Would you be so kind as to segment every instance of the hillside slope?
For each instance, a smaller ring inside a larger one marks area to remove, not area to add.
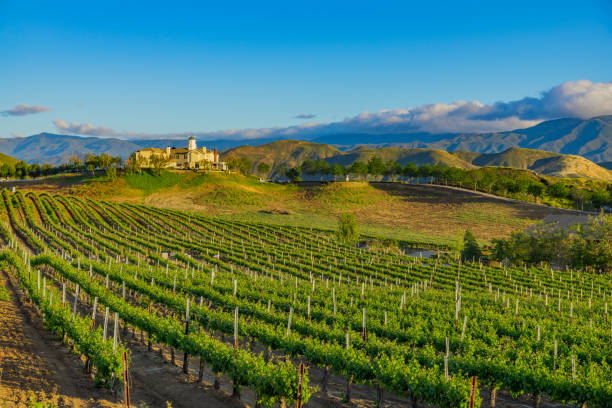
[[[13,165],[20,161],[20,160],[8,155],[1,153],[0,154],[0,165],[4,164]]]
[[[256,177],[213,172],[207,174],[175,171],[164,173],[160,178],[146,173],[124,176],[112,182],[98,180],[65,187],[65,191],[72,195],[186,210],[213,216],[288,225],[298,225],[336,229],[338,215],[348,212],[356,215],[361,232],[384,237],[450,244],[463,237],[463,232],[469,229],[481,240],[503,237],[513,231],[521,230],[551,214],[560,214],[566,211],[507,200],[444,187],[390,183],[367,183],[363,182],[280,184],[259,182]],[[36,186],[30,185],[22,187],[27,190]]]
[[[245,158],[253,163],[252,169],[256,169],[258,164],[263,162],[269,165],[273,170],[283,166],[287,168],[295,167],[299,165],[307,159],[314,160],[325,159],[342,153],[337,149],[328,145],[303,141],[287,140],[281,140],[258,146],[251,146],[245,145],[228,150],[222,153],[222,159],[226,160],[231,157]]]
[[[575,155],[567,155],[539,150],[514,147],[499,153],[491,154],[466,154],[470,152],[458,152],[452,153],[464,159],[471,159],[472,164],[480,167],[485,166],[493,166],[508,167],[531,170],[539,174],[558,177],[585,178],[608,181],[612,181],[612,171],[602,167],[583,157]]]
[[[403,166],[409,163],[414,163],[418,165],[434,165],[439,163],[451,167],[456,167],[464,169],[474,168],[475,166],[457,156],[442,150],[428,149],[383,148],[379,148],[359,147],[359,148],[343,153],[336,155],[326,160],[332,164],[349,165],[356,161],[367,162],[371,157],[376,156],[380,158],[385,162],[389,160],[393,160],[399,163]]]
[[[545,121],[533,127],[502,132],[490,133],[457,133],[441,134],[419,133],[385,134],[343,134],[329,135],[314,139],[313,141],[335,145],[346,146],[358,144],[376,147],[429,148],[450,151],[462,150],[471,152],[492,153],[501,152],[513,147],[521,147],[549,151],[558,153],[579,155],[595,162],[612,161],[612,115],[589,118],[591,119],[565,118]]]

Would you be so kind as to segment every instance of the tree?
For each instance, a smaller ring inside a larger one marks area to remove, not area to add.
[[[28,175],[28,171],[29,167],[27,163],[23,161],[19,161],[19,162],[15,164],[15,172],[16,176],[20,178],[24,178]]]
[[[463,240],[463,248],[461,251],[461,256],[463,261],[468,260],[473,261],[482,258],[482,252],[480,246],[479,246],[475,237],[472,232],[468,230],[465,232]]]
[[[344,213],[339,217],[338,222],[338,228],[336,233],[337,239],[341,242],[348,244],[352,244],[356,243],[359,238],[359,234],[356,219],[354,215],[350,213]]]
[[[429,165],[425,164],[421,166],[420,166],[418,170],[418,176],[424,178],[425,180],[426,183],[427,181],[427,177],[433,176],[432,175],[433,167]]]
[[[301,175],[300,171],[296,168],[291,168],[285,172],[286,177],[293,183],[293,182],[297,182],[302,180],[300,176]]]
[[[47,176],[53,173],[53,167],[49,164],[46,163],[42,165],[41,171],[43,175]]]
[[[36,177],[40,176],[41,171],[40,166],[39,164],[35,163],[31,165],[30,164],[28,172],[31,176]]]
[[[83,161],[81,157],[77,155],[72,155],[69,160],[69,163],[72,168],[76,171],[78,171],[82,168],[83,164]]]
[[[548,186],[547,191],[548,194],[553,197],[560,198],[566,198],[569,194],[569,188],[562,182],[556,182]]]
[[[11,173],[15,174],[14,173],[14,167],[6,163],[5,163],[0,166],[0,177],[6,178],[11,176]]]
[[[106,177],[111,181],[115,181],[117,178],[117,170],[116,168],[111,166],[106,171]]]
[[[309,159],[305,159],[302,163],[300,167],[301,171],[301,173],[310,175],[314,175],[317,171],[317,166],[314,160]]]
[[[98,156],[91,154],[86,154],[85,161],[85,166],[86,164],[88,170],[91,171],[93,178],[95,175],[95,171],[99,166],[99,160]]]
[[[264,176],[268,174],[270,170],[270,165],[264,162],[260,162],[257,166],[257,170],[260,175]]]
[[[385,173],[385,166],[381,158],[377,156],[372,156],[368,161],[367,166],[367,170],[368,174],[375,175],[381,175]]]
[[[416,177],[418,173],[418,168],[416,164],[414,163],[409,163],[403,167],[402,172],[403,175],[412,178],[412,177]]]
[[[527,188],[527,192],[533,196],[536,202],[537,202],[539,197],[543,194],[544,188],[543,184],[537,183],[531,183]]]
[[[578,207],[583,211],[584,211],[584,207],[585,201],[587,201],[589,197],[589,196],[588,192],[584,189],[580,188],[574,188],[571,192],[571,196],[574,201],[576,207]]]
[[[368,167],[365,163],[358,161],[354,161],[348,169],[349,173],[363,176],[367,174],[368,172]]]
[[[334,178],[337,176],[341,176],[344,175],[345,171],[345,168],[341,165],[337,164],[333,164],[332,168],[332,172],[335,177]]]
[[[167,165],[169,161],[169,158],[165,156],[167,155],[157,154],[152,154],[150,157],[150,161],[152,168],[153,168],[156,175],[160,176],[162,171]]]
[[[239,171],[244,174],[249,174],[252,164],[248,159],[234,156],[229,156],[227,161],[229,168],[235,171]]]

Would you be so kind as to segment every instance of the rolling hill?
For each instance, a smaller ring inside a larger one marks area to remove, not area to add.
[[[20,160],[2,153],[0,153],[0,165],[5,164],[14,165],[18,162],[20,161]]]
[[[342,153],[337,149],[329,145],[315,143],[303,141],[281,140],[258,146],[242,146],[225,151],[221,157],[225,160],[232,156],[246,158],[253,163],[252,169],[255,169],[259,163],[263,162],[268,164],[273,169],[277,169],[282,166],[289,168],[298,166],[307,159],[316,160],[333,157]]]
[[[440,163],[452,167],[456,167],[466,169],[474,168],[475,166],[459,157],[445,151],[432,149],[419,149],[393,148],[389,147],[385,148],[379,148],[359,147],[359,148],[325,159],[332,164],[349,165],[356,161],[367,162],[372,156],[378,156],[385,162],[392,160],[396,161],[403,166],[409,163],[414,163],[418,165],[423,165],[425,164],[432,165]]]
[[[576,178],[574,177],[587,178],[608,181],[612,181],[612,172],[606,168],[602,167],[583,157],[575,155],[567,155],[540,150],[521,148],[511,148],[502,152],[493,154],[481,154],[465,152],[455,152],[454,154],[463,159],[478,167],[487,166],[508,167],[531,170],[537,173],[550,176]]]
[[[612,172],[580,156],[562,154],[526,148],[511,148],[499,153],[488,154],[460,151],[450,153],[442,150],[410,148],[375,148],[363,146],[344,152],[329,145],[300,141],[283,140],[259,146],[244,146],[228,150],[223,155],[224,159],[234,156],[246,158],[253,163],[254,170],[261,161],[271,165],[273,176],[279,167],[289,168],[299,166],[305,159],[318,160],[322,159],[332,164],[348,166],[356,161],[367,162],[372,156],[377,156],[384,161],[393,160],[403,165],[414,163],[418,165],[434,165],[439,163],[447,166],[468,169],[485,166],[508,167],[533,171],[538,174],[559,177],[588,178],[612,182]]]

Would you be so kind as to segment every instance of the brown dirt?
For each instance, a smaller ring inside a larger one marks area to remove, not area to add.
[[[49,401],[60,407],[81,408],[92,407],[118,408],[122,406],[116,398],[107,390],[96,388],[92,379],[83,374],[83,366],[79,359],[50,332],[45,330],[41,319],[33,307],[26,301],[21,292],[7,276],[4,271],[0,275],[0,283],[9,289],[11,301],[0,301],[0,407],[26,407],[30,398]]]

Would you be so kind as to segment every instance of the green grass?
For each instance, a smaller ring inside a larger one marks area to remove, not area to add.
[[[140,174],[131,174],[125,176],[126,183],[132,188],[143,191],[147,194],[151,194],[152,192],[174,186],[180,183],[182,179],[180,174],[173,172],[163,171],[160,176],[154,175],[148,172],[144,172]]]
[[[336,216],[326,216],[317,214],[299,213],[293,213],[289,215],[277,214],[272,214],[261,212],[246,212],[223,214],[218,214],[217,216],[224,219],[238,221],[244,221],[283,226],[294,226],[308,228],[314,228],[330,230],[336,230],[338,221]],[[456,245],[456,241],[455,237],[436,236],[429,233],[424,233],[403,229],[392,229],[388,227],[374,224],[359,224],[359,231],[361,235],[384,239],[393,239],[399,241],[419,242],[426,246],[430,245],[437,246],[452,246]]]
[[[247,206],[262,205],[263,201],[259,194],[234,188],[227,186],[216,186],[210,193],[195,200],[196,203],[201,204],[215,205],[225,207],[235,207],[245,205]]]
[[[0,301],[6,301],[10,300],[9,292],[8,291],[4,286],[0,286]]]

